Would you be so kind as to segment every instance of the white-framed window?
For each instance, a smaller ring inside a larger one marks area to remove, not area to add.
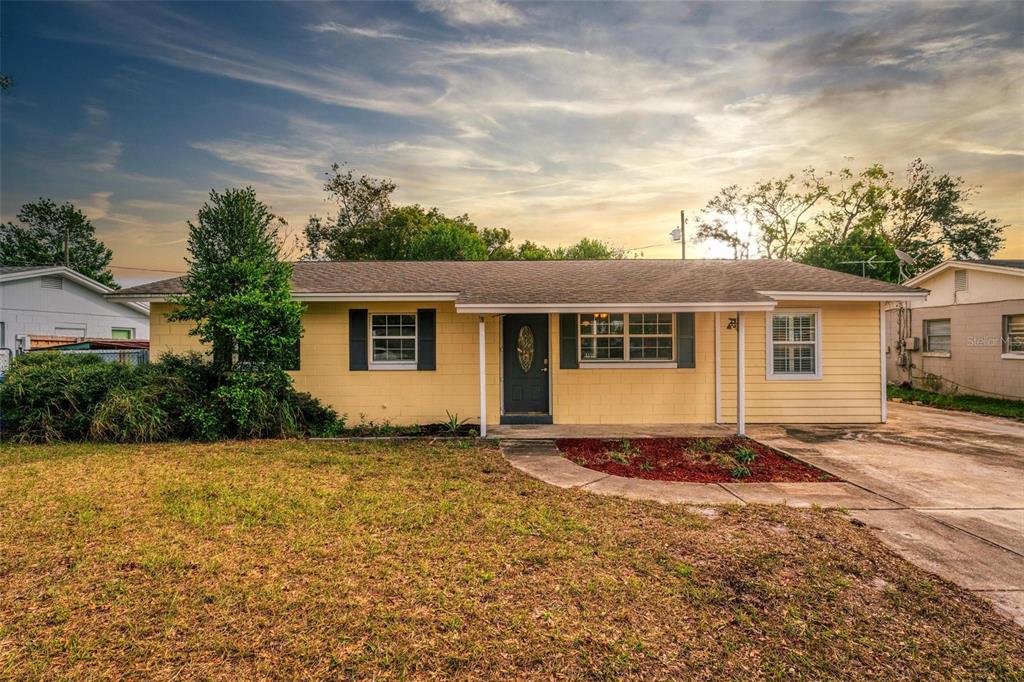
[[[416,327],[416,313],[370,313],[371,344],[369,365],[371,369],[415,369],[417,356]]]
[[[581,363],[602,363],[631,362],[635,363],[672,362],[675,357],[675,315],[671,313],[590,313],[578,315],[579,343],[579,359]]]
[[[1024,314],[1016,315],[1003,315],[1003,355],[1014,358],[1024,358]]]
[[[924,320],[924,352],[949,354],[951,350],[951,326],[950,319],[945,319]]]
[[[802,310],[800,311],[784,311],[767,313],[766,338],[767,355],[766,359],[767,379],[820,379],[822,375],[821,330],[821,313],[817,310]]]
[[[119,340],[131,340],[135,338],[135,332],[134,328],[111,328],[111,338]]]

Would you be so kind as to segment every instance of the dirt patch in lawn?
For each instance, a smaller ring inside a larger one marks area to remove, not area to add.
[[[565,457],[586,468],[618,476],[655,480],[713,483],[722,482],[822,482],[839,480],[821,470],[787,456],[755,440],[740,437],[710,438],[655,438],[610,440],[600,439],[559,439],[556,444]]]

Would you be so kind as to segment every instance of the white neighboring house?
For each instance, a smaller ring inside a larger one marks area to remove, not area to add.
[[[917,387],[1010,398],[1024,398],[1024,260],[950,260],[906,281],[904,285],[929,289],[930,293],[924,301],[914,301],[889,309],[887,323],[888,378],[891,383],[910,382]]]
[[[80,338],[127,339],[145,340],[149,338],[149,306],[136,302],[106,300],[103,295],[114,290],[65,266],[32,266],[14,267],[2,266],[0,270],[0,348],[10,349],[12,353],[25,352],[31,347],[31,336],[59,336]]]

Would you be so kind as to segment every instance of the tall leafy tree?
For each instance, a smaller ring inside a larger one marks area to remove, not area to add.
[[[791,175],[781,180],[760,181],[746,190],[735,185],[724,188],[703,207],[696,239],[718,241],[732,247],[737,258],[749,257],[751,236],[761,255],[820,263],[859,259],[842,253],[860,251],[882,255],[896,248],[915,256],[918,270],[929,268],[947,258],[990,258],[1003,244],[1006,224],[968,206],[977,189],[966,184],[964,178],[937,173],[919,158],[909,165],[902,183],[878,163],[855,173],[849,169],[820,176],[810,168],[799,183]],[[744,233],[741,226],[749,226],[753,235]]]
[[[311,217],[305,229],[310,259],[317,260],[321,259],[338,260],[397,259],[408,245],[410,225],[403,215],[393,216],[391,196],[397,185],[389,179],[373,178],[365,175],[356,177],[353,171],[340,164],[332,164],[324,189],[339,209],[334,216],[323,220],[317,216]]]
[[[37,201],[24,204],[17,215],[17,223],[8,222],[0,226],[0,262],[4,265],[56,265],[65,263],[65,239],[68,239],[68,263],[71,268],[84,275],[111,287],[118,288],[109,267],[113,253],[95,235],[95,228],[83,212],[70,203],[57,204],[49,199],[41,198]]]
[[[422,231],[413,239],[409,254],[413,260],[486,260],[488,255],[486,244],[477,232],[457,221],[449,220],[439,220]]]
[[[295,350],[301,336],[301,304],[291,300],[291,264],[280,260],[278,226],[284,222],[272,213],[269,207],[257,200],[254,189],[248,188],[210,192],[209,200],[199,209],[196,224],[189,222],[189,270],[183,280],[186,293],[175,300],[177,307],[168,318],[194,323],[190,333],[211,346],[214,364],[222,373],[232,369],[236,357],[255,367],[287,367],[293,362]]]
[[[811,238],[809,246],[802,252],[798,260],[803,263],[860,276],[864,276],[896,283],[899,282],[900,269],[898,259],[892,246],[880,232],[864,227],[855,227],[842,238],[837,240],[824,231],[815,233]]]

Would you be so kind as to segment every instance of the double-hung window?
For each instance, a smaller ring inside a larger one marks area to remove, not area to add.
[[[950,319],[935,319],[924,321],[924,352],[935,353],[949,354],[951,350],[951,328]]]
[[[767,360],[768,378],[783,379],[816,379],[822,377],[820,329],[820,313],[815,311],[772,312],[768,314],[767,346],[768,354]]]
[[[392,368],[416,368],[416,315],[412,313],[391,314],[370,314],[371,344],[370,366],[381,369]]]
[[[1013,356],[1024,358],[1024,314],[1010,315],[1003,316],[1003,351],[1004,355]]]
[[[593,313],[579,315],[580,360],[584,363],[672,361],[674,357],[674,315],[670,313]]]

